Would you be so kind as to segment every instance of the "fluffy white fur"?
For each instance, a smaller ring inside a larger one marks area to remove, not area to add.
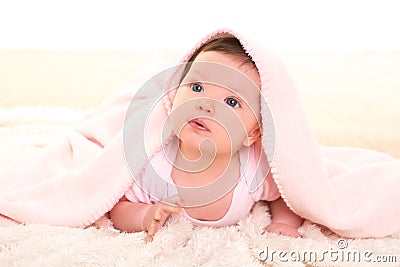
[[[385,266],[400,266],[400,235],[379,239],[363,239],[347,240],[347,248],[340,250],[338,246],[339,237],[322,227],[306,221],[301,228],[302,238],[294,239],[267,233],[262,235],[262,228],[268,224],[270,219],[266,203],[257,203],[248,217],[240,221],[238,225],[223,228],[193,227],[190,222],[176,217],[171,218],[166,226],[155,237],[152,243],[145,244],[145,232],[131,234],[121,233],[112,228],[112,222],[104,216],[92,226],[86,229],[80,229],[42,225],[22,225],[0,228],[0,266],[177,266],[199,265],[210,266],[262,266],[270,263],[270,258],[265,261],[260,260],[258,254],[268,246],[269,252],[273,250],[290,252],[315,251],[321,257],[323,251],[365,252],[372,251],[371,260],[376,256],[394,256],[397,262]],[[0,166],[6,165],[23,156],[31,156],[42,149],[47,143],[74,126],[84,113],[78,111],[56,108],[16,108],[12,109],[0,109]],[[276,254],[273,266],[342,266],[368,265],[365,261],[356,262],[350,261],[331,261],[327,256],[323,262],[308,260],[297,262],[281,262]],[[383,266],[375,262],[370,262],[370,266]],[[285,256],[289,260],[289,253]]]

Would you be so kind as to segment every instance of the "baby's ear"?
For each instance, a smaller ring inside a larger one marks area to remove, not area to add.
[[[248,147],[252,145],[255,142],[261,139],[261,132],[259,128],[258,127],[253,130],[249,132],[248,137],[244,140],[243,145]]]

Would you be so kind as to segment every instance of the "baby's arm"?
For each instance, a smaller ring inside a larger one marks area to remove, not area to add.
[[[151,207],[151,204],[137,203],[130,202],[125,196],[120,199],[118,203],[114,206],[110,212],[110,217],[113,222],[115,228],[125,232],[138,232],[148,230],[144,228],[144,219],[146,214]]]
[[[280,198],[271,202],[270,203],[270,210],[272,219],[271,224],[266,227],[264,231],[273,232],[289,236],[296,237],[300,236],[297,229],[302,225],[304,219],[292,212],[287,206],[283,200],[284,199]]]
[[[135,203],[131,202],[124,196],[113,208],[110,212],[110,217],[113,222],[114,227],[122,231],[129,232],[148,231],[148,240],[152,240],[153,235],[163,226],[165,222],[172,213],[182,214],[182,210],[180,207],[167,205],[160,202],[155,204]]]

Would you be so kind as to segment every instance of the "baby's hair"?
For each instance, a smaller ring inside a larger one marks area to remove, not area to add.
[[[245,52],[239,40],[234,36],[229,34],[225,34],[225,35],[212,39],[201,46],[195,51],[189,59],[188,62],[193,62],[200,52],[215,51],[224,53],[228,55],[233,55],[243,59],[243,63],[249,63],[256,67],[250,55]]]
[[[189,63],[194,61],[198,55],[202,52],[213,51],[220,52],[228,55],[232,55],[237,57],[243,60],[242,64],[244,65],[249,64],[256,69],[257,69],[255,64],[250,55],[247,54],[243,48],[240,42],[237,38],[230,34],[224,34],[217,37],[201,45],[191,56],[188,60]],[[187,64],[184,69],[179,83],[180,84],[190,69],[191,64]]]

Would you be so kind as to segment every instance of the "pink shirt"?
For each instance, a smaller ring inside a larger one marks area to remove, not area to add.
[[[268,164],[265,158],[259,164],[265,168],[257,168],[259,157],[256,152],[255,145],[248,147],[244,147],[239,151],[240,159],[240,172],[241,176],[234,190],[230,207],[224,216],[220,219],[216,221],[209,221],[199,220],[191,217],[185,212],[184,216],[195,225],[202,225],[218,227],[235,224],[241,219],[247,216],[255,202],[262,200],[271,201],[278,199],[280,195],[275,183],[274,183],[270,171],[264,181],[263,180],[268,169]],[[142,190],[139,185],[135,182],[125,194],[126,198],[132,202],[149,204],[158,202],[158,199],[164,199],[176,194],[178,190],[174,187],[171,175],[173,166],[167,159],[163,152],[162,150],[154,155],[146,168],[145,175],[154,168],[158,175],[164,179],[164,182],[158,182],[162,179],[148,179],[149,182],[143,186],[147,189]],[[178,142],[176,138],[165,147],[164,153],[171,153],[168,158],[174,159],[178,149]],[[247,162],[249,164],[242,164]]]

